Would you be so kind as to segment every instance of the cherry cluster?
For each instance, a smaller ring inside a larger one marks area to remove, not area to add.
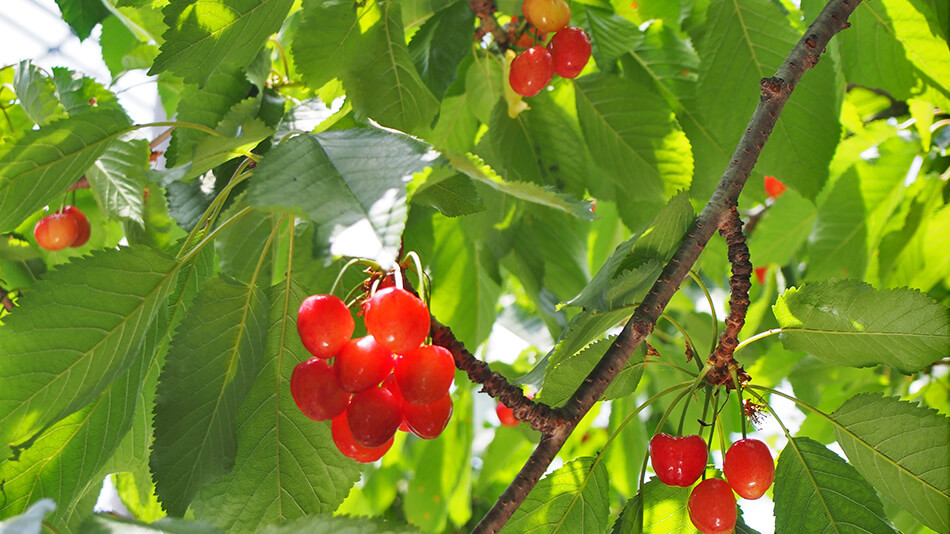
[[[762,441],[754,439],[741,439],[732,444],[724,456],[723,471],[727,481],[715,478],[705,479],[692,489],[687,506],[691,521],[701,534],[725,534],[733,531],[737,519],[736,500],[733,492],[746,499],[758,499],[768,490],[774,479],[774,461],[768,448]],[[706,443],[699,435],[676,437],[660,432],[652,438],[649,445],[651,464],[659,479],[669,486],[690,487],[699,479],[706,469],[708,453]]]
[[[39,246],[47,250],[55,251],[70,247],[80,247],[87,242],[91,234],[91,226],[85,214],[75,206],[69,205],[42,218],[34,227],[34,236]]]
[[[331,295],[313,295],[304,300],[298,311],[297,326],[301,341],[313,357],[296,365],[290,380],[291,393],[297,405],[305,415],[316,421],[330,421],[334,443],[343,455],[361,462],[372,462],[382,457],[392,446],[396,429],[410,432],[424,439],[432,439],[441,434],[451,417],[453,405],[449,392],[455,373],[454,359],[448,350],[440,346],[424,344],[429,332],[430,318],[428,307],[416,296],[403,288],[387,287],[377,291],[363,303],[362,314],[368,335],[352,339],[355,322],[343,300]]]
[[[555,73],[565,78],[575,78],[581,72],[591,56],[591,45],[588,35],[580,28],[567,26],[571,15],[570,8],[564,0],[525,0],[522,9],[526,20],[537,29],[535,36],[543,41],[544,34],[555,33],[546,46],[538,45],[531,46],[515,57],[511,64],[509,74],[509,83],[514,91],[522,96],[529,97],[538,94],[551,80]],[[533,35],[527,42],[523,38],[531,33],[526,32],[519,41],[519,45],[532,45],[536,42]]]

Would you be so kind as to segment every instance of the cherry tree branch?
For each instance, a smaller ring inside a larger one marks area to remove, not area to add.
[[[652,331],[660,315],[714,233],[737,204],[738,197],[755,164],[791,93],[805,72],[816,65],[826,45],[835,34],[849,26],[847,20],[861,0],[830,0],[773,76],[762,80],[760,100],[717,188],[644,300],[597,365],[559,412],[565,421],[551,432],[543,435],[537,447],[519,473],[475,528],[474,533],[495,533],[503,526],[537,483],[580,420],[601,396],[637,347]]]

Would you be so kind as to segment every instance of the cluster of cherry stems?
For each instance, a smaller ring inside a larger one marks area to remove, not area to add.
[[[368,336],[352,338],[356,322],[342,299],[332,295],[312,295],[305,299],[298,310],[297,327],[302,343],[313,357],[296,365],[290,383],[292,396],[302,412],[315,421],[330,421],[333,441],[342,454],[357,461],[366,463],[378,460],[392,447],[396,430],[410,432],[424,439],[434,439],[446,428],[454,407],[449,392],[456,368],[451,353],[443,347],[425,344],[430,329],[430,315],[427,306],[415,295],[404,289],[390,286],[377,290],[362,304],[362,314]]]
[[[509,84],[516,93],[525,97],[533,96],[541,92],[552,79],[555,73],[565,78],[573,79],[580,74],[591,56],[591,46],[589,38],[581,28],[567,26],[571,15],[570,6],[563,0],[525,0],[521,8],[526,20],[536,29],[537,33],[524,32],[516,45],[526,49],[515,57],[510,66],[509,75]],[[537,40],[542,42],[547,33],[555,33],[546,46],[536,45]]]

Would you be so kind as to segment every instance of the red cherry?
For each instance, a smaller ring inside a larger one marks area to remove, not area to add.
[[[754,273],[760,285],[765,283],[768,270],[768,267],[760,267],[754,269]]]
[[[58,211],[44,217],[34,226],[34,235],[38,245],[44,249],[53,251],[63,249],[70,246],[75,242],[78,235],[79,228],[76,219],[71,215]]]
[[[691,521],[701,534],[727,534],[733,532],[737,518],[736,500],[728,484],[721,479],[710,478],[699,483],[692,491],[688,500],[688,512]]]
[[[380,384],[380,386],[389,390],[397,399],[397,403],[401,406],[405,401],[392,373]],[[398,430],[404,432],[409,432],[410,430],[404,418],[402,416]]]
[[[542,46],[534,46],[516,56],[511,64],[509,74],[509,83],[515,92],[525,97],[535,96],[542,91],[552,78],[554,73],[554,65],[553,58],[549,50]]]
[[[371,448],[381,446],[393,437],[403,418],[401,407],[396,398],[388,389],[380,387],[374,387],[355,394],[346,410],[347,420],[355,442],[365,447]]]
[[[520,422],[513,416],[513,409],[506,406],[500,401],[496,403],[495,411],[502,425],[507,426],[517,426]]]
[[[336,355],[351,337],[355,327],[355,321],[343,301],[336,296],[322,294],[307,297],[302,303],[298,311],[297,324],[297,329],[303,344],[314,356],[322,358],[330,358]]]
[[[390,374],[393,368],[393,356],[391,351],[377,342],[373,336],[363,336],[365,337],[350,340],[343,346],[334,362],[334,369],[343,389],[352,392],[359,392],[377,385]]]
[[[774,199],[781,195],[787,188],[784,184],[773,176],[764,176],[764,187],[767,195]]]
[[[433,439],[441,434],[451,417],[454,407],[450,395],[446,394],[445,396],[433,403],[425,405],[416,405],[404,402],[402,406],[404,416],[407,424],[412,433],[423,439]]]
[[[723,472],[730,486],[737,494],[746,499],[754,500],[762,496],[772,484],[774,477],[774,461],[767,445],[760,440],[752,439],[741,439],[732,444],[724,456],[723,467]]]
[[[381,446],[369,448],[361,445],[356,442],[349,427],[345,412],[332,420],[331,427],[332,438],[337,447],[343,455],[360,462],[367,463],[375,461],[382,457],[392,446],[394,439],[391,438]]]
[[[565,78],[574,78],[583,70],[591,55],[591,46],[589,38],[582,29],[575,27],[568,27],[557,32],[548,43],[548,47],[552,54],[555,73]]]
[[[558,31],[566,27],[570,20],[571,13],[569,5],[563,0],[525,0],[522,6],[522,10],[527,21],[537,27],[540,31],[545,33]]]
[[[661,433],[656,435],[650,440],[649,450],[652,466],[659,479],[667,485],[685,487],[691,486],[704,472],[707,461],[707,446],[701,437],[697,435],[674,437],[668,434]]]
[[[368,332],[376,338],[377,342],[397,354],[405,354],[419,347],[425,340],[429,332],[430,318],[428,309],[420,299],[406,290],[394,287],[389,287],[378,291],[366,301],[363,308],[365,325]]]
[[[91,226],[87,218],[83,212],[76,207],[70,205],[64,207],[61,212],[72,216],[77,221],[77,236],[73,243],[69,246],[74,247],[79,247],[87,243],[91,234]]]
[[[442,398],[448,391],[454,378],[455,370],[454,359],[451,353],[443,347],[435,345],[424,345],[409,353],[399,356],[394,363],[394,373],[395,379],[403,396],[407,402],[419,405],[430,404]]]
[[[317,421],[323,421],[333,419],[342,413],[349,403],[351,394],[342,388],[333,369],[326,360],[314,357],[299,363],[294,368],[290,382],[291,393],[297,405],[304,414]]]

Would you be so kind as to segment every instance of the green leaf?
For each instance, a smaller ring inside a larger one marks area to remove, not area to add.
[[[149,68],[159,53],[159,46],[148,40],[141,40],[116,16],[109,16],[102,21],[102,31],[99,43],[102,49],[103,60],[114,79],[132,70]]]
[[[86,39],[90,34],[93,28],[109,14],[108,10],[101,0],[56,0],[62,14],[62,18],[72,29],[81,40]]]
[[[380,20],[361,36],[358,54],[351,60],[347,56],[342,80],[348,97],[358,112],[386,126],[410,133],[429,125],[439,109],[439,102],[421,79],[413,63],[407,46],[398,2],[370,3],[366,9]]]
[[[231,70],[243,68],[255,58],[268,37],[279,29],[292,4],[293,0],[209,0],[196,3],[189,0],[171,0],[163,10],[165,23],[169,27],[163,35],[165,41],[149,72],[153,75],[167,70],[183,78],[186,83],[197,83],[204,85],[218,69]]]
[[[613,525],[609,534],[641,534],[643,531],[643,507],[640,495],[639,494],[634,497],[627,500],[624,505],[623,509]]]
[[[604,338],[575,353],[569,353],[565,351],[556,351],[548,364],[542,389],[539,395],[539,400],[552,406],[559,406],[569,399],[598,363],[612,343],[613,338]],[[646,350],[645,344],[641,343],[637,350],[635,351],[605,392],[602,400],[609,400],[627,396],[635,391],[643,372],[643,366],[639,364],[644,361]]]
[[[414,527],[377,518],[353,517],[341,517],[326,515],[319,515],[301,519],[281,525],[270,525],[262,530],[259,534],[294,534],[302,532],[336,532],[342,534],[418,534],[420,531]]]
[[[627,199],[621,206],[621,215],[628,227],[638,227],[645,219],[645,214],[653,213],[678,191],[689,187],[693,171],[693,162],[689,142],[666,103],[656,94],[629,80],[601,74],[592,74],[576,80],[575,98],[581,129],[595,161],[614,184],[615,195]]]
[[[748,242],[751,258],[754,265],[763,266],[772,264],[785,265],[792,261],[807,239],[817,215],[817,211],[813,203],[793,190],[789,189],[776,199],[756,226]]]
[[[115,94],[110,91],[92,78],[84,76],[64,67],[53,67],[52,72],[52,81],[55,87],[57,95],[68,114],[73,116],[85,113],[109,109],[117,111],[123,111]]]
[[[238,408],[247,395],[262,364],[267,321],[267,299],[260,289],[216,278],[206,283],[186,315],[172,342],[160,379],[155,411],[155,438],[150,461],[158,493],[166,510],[173,515],[182,515],[197,492],[204,486],[227,473],[233,465],[237,447],[237,424]]]
[[[437,209],[445,216],[452,217],[477,213],[486,209],[485,202],[480,198],[471,178],[458,174],[431,183],[427,182],[413,193],[412,198],[413,202],[429,205]]]
[[[835,426],[835,436],[851,463],[879,493],[898,504],[927,526],[937,531],[947,531],[950,527],[950,419],[933,409],[892,398],[874,394],[862,394],[851,398],[831,415],[843,428]]]
[[[15,228],[28,216],[65,192],[88,168],[131,123],[123,112],[103,110],[55,121],[40,129],[28,131],[18,139],[0,144],[0,232],[10,231]]]
[[[49,273],[32,288],[21,309],[7,318],[0,343],[0,374],[8,384],[0,393],[0,457],[9,457],[9,447],[23,448],[44,429],[91,402],[131,365],[138,355],[138,349],[151,319],[173,286],[175,279],[175,263],[169,258],[144,247],[128,247],[95,252],[91,255],[74,260]]]
[[[492,134],[487,140],[491,153],[486,155],[486,160],[498,169],[499,173],[509,181],[539,184],[548,184],[549,180],[546,170],[541,167],[542,163],[538,145],[534,142],[527,125],[526,113],[522,113],[513,118],[509,115],[507,103],[503,100],[496,103],[488,126]]]
[[[488,124],[492,113],[498,101],[502,98],[504,91],[503,68],[501,60],[494,54],[487,52],[483,53],[476,51],[473,55],[474,59],[466,74],[465,85],[470,109],[482,123]]]
[[[936,19],[935,6],[923,0],[884,0],[883,4],[893,29],[894,36],[902,45],[909,61],[927,77],[930,84],[935,85],[946,95],[950,95],[950,87],[947,80],[950,79],[950,50],[940,43],[946,43],[946,29],[940,30],[933,24]]]
[[[35,503],[26,511],[20,515],[0,522],[0,530],[9,534],[30,534],[41,531],[43,522],[45,516],[57,508],[55,502],[51,499],[41,499]]]
[[[20,105],[25,113],[37,124],[42,126],[55,119],[64,118],[67,114],[65,109],[58,99],[51,79],[46,76],[44,72],[27,61],[21,61],[17,68],[14,77],[13,87]]]
[[[806,280],[821,280],[835,277],[842,278],[862,279],[868,262],[867,245],[867,211],[861,195],[860,180],[856,172],[852,171],[846,173],[836,181],[830,193],[819,207],[816,220],[809,238]]]
[[[107,214],[130,220],[144,226],[143,218],[145,171],[148,165],[150,152],[147,141],[142,138],[128,141],[116,141],[107,150],[87,171],[86,176],[103,209]]]
[[[609,498],[609,485],[607,471],[604,464],[588,456],[566,462],[564,466],[545,476],[530,492],[522,505],[517,509],[501,531],[507,534],[538,531],[551,532],[603,532],[608,528]]]
[[[779,456],[775,474],[774,507],[776,532],[794,532],[845,531],[887,533],[895,532],[888,521],[874,488],[850,465],[833,452],[811,438],[792,438]]]
[[[881,364],[891,365],[906,374],[917,372],[950,353],[950,312],[925,295],[910,289],[877,290],[860,281],[831,281],[808,282],[800,288],[790,288],[775,304],[773,311],[782,329],[781,339],[785,348],[790,351],[807,352],[829,362],[841,365],[860,367]]]
[[[287,140],[269,152],[258,165],[249,188],[248,201],[256,207],[291,209],[313,221],[318,230],[314,243],[330,247],[318,253],[371,258],[387,266],[396,260],[407,215],[406,186],[414,173],[420,172],[432,164],[435,154],[428,145],[407,136],[376,128],[345,130],[333,130],[314,135],[306,134]]]
[[[268,255],[263,261],[258,272],[258,259],[268,252],[268,240],[277,222],[274,213],[255,210],[236,221],[223,230],[215,240],[215,247],[218,254],[221,271],[243,282],[249,283],[255,278],[266,282],[271,280],[272,257]],[[246,203],[242,201],[235,204],[223,217],[227,217],[236,211],[245,207]]]
[[[677,533],[693,533],[693,528],[688,516],[687,504],[691,489],[666,485],[654,477],[644,484],[642,492],[638,496],[642,501],[643,533],[662,532],[672,534]]]
[[[167,517],[161,519],[153,523],[145,523],[108,514],[92,514],[82,524],[81,531],[85,534],[146,534],[152,532],[167,534],[224,534],[224,531],[206,523],[186,519]]]
[[[295,313],[306,294],[301,288],[290,282],[268,289],[268,299],[271,303],[267,328],[267,342],[260,371],[254,378],[254,384],[237,413],[237,453],[233,470],[225,477],[202,490],[193,504],[196,516],[230,531],[258,532],[267,525],[334,511],[361,475],[358,464],[342,456],[333,443],[329,423],[315,423],[302,413],[291,396],[289,381],[295,365],[310,357],[297,335]]]
[[[305,81],[313,88],[321,87],[333,79],[341,77],[347,64],[352,62],[360,50],[360,25],[357,19],[357,11],[352,3],[329,0],[303,0],[300,22],[291,46],[294,62]]]
[[[462,60],[469,52],[472,46],[470,36],[475,19],[474,12],[467,1],[455,1],[437,12],[419,27],[408,46],[410,55],[421,79],[437,99],[441,99],[449,85],[456,79],[458,67]]]

